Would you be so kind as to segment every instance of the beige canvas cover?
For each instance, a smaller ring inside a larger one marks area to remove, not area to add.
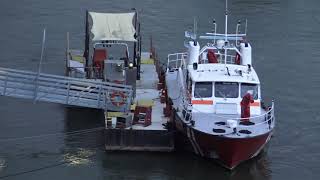
[[[94,36],[92,40],[94,41],[105,40],[110,40],[131,41],[137,41],[134,37],[135,31],[135,29],[133,25],[133,19],[135,14],[134,12],[128,13],[105,13],[89,12],[93,22],[91,30]]]

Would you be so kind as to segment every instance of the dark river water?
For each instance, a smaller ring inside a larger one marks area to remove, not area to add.
[[[229,0],[230,19],[229,27],[232,32],[238,19],[248,19],[248,37],[253,47],[253,62],[262,84],[263,96],[267,102],[275,98],[277,123],[276,132],[267,151],[255,159],[243,164],[232,172],[227,171],[214,163],[186,153],[106,153],[103,149],[102,132],[97,130],[103,125],[103,116],[101,111],[77,108],[70,108],[57,104],[42,103],[34,104],[30,101],[4,97],[0,97],[0,179],[133,179],[218,179],[246,180],[261,179],[320,179],[320,114],[319,110],[320,68],[320,45],[319,41],[320,23],[320,0]],[[194,17],[198,18],[198,32],[211,31],[210,19],[215,18],[218,23],[218,29],[223,30],[224,24],[224,0],[173,0],[69,0],[65,1],[41,0],[22,0],[16,1],[0,0],[0,66],[35,71],[39,60],[41,50],[42,30],[47,27],[47,41],[46,56],[43,66],[43,72],[63,75],[65,55],[66,33],[70,31],[71,48],[83,48],[85,9],[103,12],[113,12],[126,11],[134,7],[139,9],[142,21],[142,32],[145,42],[143,47],[147,52],[149,44],[148,39],[152,35],[161,59],[165,62],[167,53],[183,51],[184,31],[192,27]],[[65,132],[89,129],[95,128],[93,132],[83,131],[78,134],[69,134]]]

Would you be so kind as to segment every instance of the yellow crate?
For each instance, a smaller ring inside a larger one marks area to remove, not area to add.
[[[152,59],[142,59],[141,62],[141,64],[154,64],[154,60]]]

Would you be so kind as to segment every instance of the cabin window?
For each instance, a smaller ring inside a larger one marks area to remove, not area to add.
[[[195,84],[194,97],[197,98],[205,98],[212,97],[212,82],[196,82]]]
[[[256,84],[245,83],[241,83],[241,97],[242,97],[246,94],[248,90],[252,90],[253,92],[253,97],[254,99],[258,99],[258,85]]]
[[[239,94],[239,84],[235,82],[216,82],[215,85],[215,97],[228,98],[238,98]]]

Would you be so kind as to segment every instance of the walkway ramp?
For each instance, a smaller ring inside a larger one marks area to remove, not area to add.
[[[98,80],[74,78],[41,73],[40,74],[29,71],[25,71],[5,68],[0,68],[0,95],[21,98],[30,99],[35,102],[39,101],[57,103],[61,104],[92,108],[116,111],[121,111],[125,112],[131,109],[130,108],[132,97],[132,87],[124,85],[103,82]]]

